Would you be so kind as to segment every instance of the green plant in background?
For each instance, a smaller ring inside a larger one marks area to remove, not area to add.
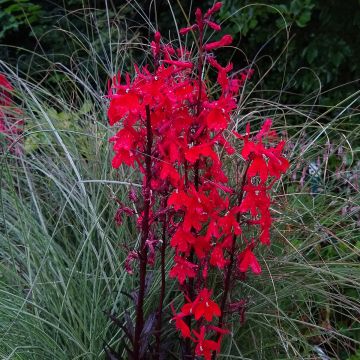
[[[53,121],[55,127],[63,132],[76,132],[82,131],[86,123],[89,127],[89,120],[87,116],[92,110],[93,104],[86,100],[76,111],[58,111],[53,107],[49,107],[46,111],[47,116]],[[46,136],[44,136],[44,124],[40,126],[40,130],[27,122],[25,129],[26,134],[24,145],[25,154],[29,154],[34,152],[37,150],[46,146]],[[81,153],[82,150],[85,157],[89,144],[84,144],[85,138],[77,144]]]
[[[8,36],[12,36],[16,32],[21,30],[25,26],[31,25],[34,23],[38,22],[42,14],[42,7],[39,5],[29,1],[25,0],[0,0],[0,41],[4,40]]]
[[[131,41],[139,42],[139,34],[129,30],[128,19],[133,18],[133,9],[120,0],[112,1],[110,5],[104,2],[97,6],[83,6],[83,0],[64,1],[66,2],[56,3],[46,0],[38,0],[36,8],[23,6],[22,12],[29,8],[26,18],[31,18],[31,24],[25,21],[19,29],[9,29],[0,44],[0,60],[16,64],[19,70],[35,80],[53,87],[66,79],[61,73],[70,67],[75,74],[82,67],[82,72],[88,71],[88,76],[93,78],[93,85],[98,84],[97,92],[101,92],[109,67],[122,65],[124,57],[130,57],[136,51],[136,47],[124,46],[121,53],[114,54],[120,43],[129,45]],[[103,66],[93,66],[95,56],[97,64],[101,62]],[[95,81],[94,72],[100,72],[100,76],[96,74],[98,81]],[[15,6],[16,1],[14,0],[8,3]],[[73,60],[74,54],[76,54],[76,66]],[[55,66],[61,71],[53,71]],[[5,16],[6,12],[0,12]]]
[[[244,66],[254,59],[260,73],[264,74],[274,60],[274,71],[267,74],[264,86],[269,90],[283,89],[282,102],[293,102],[296,97],[288,95],[295,92],[299,94],[322,93],[318,100],[321,104],[330,105],[356,89],[355,80],[359,78],[360,72],[355,59],[360,57],[360,45],[354,40],[354,34],[359,31],[360,17],[360,5],[358,0],[350,0],[343,2],[336,0],[268,0],[262,3],[252,0],[225,0],[221,15],[224,24],[223,31],[232,35],[246,55],[237,53],[233,60],[236,67]],[[106,61],[106,53],[99,51],[110,40],[109,31],[113,33],[118,31],[126,34],[125,24],[132,28],[137,27],[139,38],[149,36],[149,27],[144,25],[148,13],[150,17],[148,23],[156,23],[157,27],[171,31],[177,18],[180,22],[179,26],[186,25],[186,21],[182,21],[185,9],[190,9],[194,4],[189,0],[182,1],[170,10],[166,1],[159,1],[155,3],[149,0],[127,4],[119,0],[94,5],[90,3],[85,7],[82,0],[65,1],[64,4],[70,13],[66,16],[63,8],[45,0],[35,2],[7,0],[3,6],[7,11],[2,11],[5,26],[19,23],[20,28],[12,27],[5,32],[2,40],[4,44],[15,45],[18,49],[4,48],[0,54],[0,58],[17,62],[21,69],[26,70],[33,76],[45,66],[39,60],[33,63],[32,56],[28,51],[35,48],[47,55],[52,54],[53,61],[69,64],[71,54],[81,49],[84,59],[88,58],[88,50],[81,45],[84,38],[91,39],[92,46],[102,61]],[[201,2],[202,9],[208,8],[213,2],[209,0]],[[141,53],[132,47],[132,54],[139,57]],[[324,92],[337,86],[341,86],[336,91]],[[67,37],[69,33],[78,33],[76,37]],[[26,30],[29,22],[32,28]],[[279,70],[285,76],[278,76]],[[346,87],[342,87],[346,83],[350,84]],[[283,56],[277,57],[283,52]]]
[[[250,58],[258,52],[257,57],[273,56],[274,60],[286,46],[286,55],[277,62],[275,69],[282,71],[286,68],[286,75],[284,80],[273,74],[267,82],[267,87],[282,88],[283,80],[287,90],[304,92],[315,91],[320,88],[327,89],[347,83],[359,78],[360,72],[355,63],[351,60],[359,56],[360,46],[353,42],[353,34],[358,31],[360,22],[360,1],[354,0],[343,2],[336,1],[295,0],[284,2],[276,0],[271,0],[261,3],[252,0],[238,1],[226,1],[222,12],[223,19],[230,23],[230,32],[239,36],[241,46]],[[340,99],[344,94],[344,89],[339,89],[328,94],[322,94],[319,100],[327,104],[335,99]],[[262,70],[264,65],[259,65]],[[353,90],[349,88],[349,93]],[[225,27],[225,31],[229,30]]]

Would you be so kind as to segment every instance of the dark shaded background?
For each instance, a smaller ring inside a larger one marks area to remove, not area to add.
[[[219,18],[223,23],[223,32],[233,35],[236,44],[244,51],[250,60],[255,58],[259,73],[263,73],[270,65],[270,58],[276,59],[288,43],[287,48],[268,76],[264,85],[267,89],[276,90],[282,89],[294,93],[305,95],[318,90],[320,80],[323,94],[318,100],[322,104],[335,104],[341,99],[358,89],[360,46],[359,36],[360,24],[360,0],[354,0],[265,0],[266,5],[246,6],[257,2],[252,0],[224,0]],[[108,33],[108,28],[104,9],[108,11],[111,17],[118,18],[120,12],[126,19],[127,26],[136,27],[136,32],[148,39],[150,30],[136,7],[138,3],[154,24],[158,21],[158,26],[164,34],[174,33],[173,18],[167,0],[156,0],[156,10],[151,0],[127,3],[127,1],[107,1],[92,1],[68,0],[53,2],[49,1],[5,0],[0,3],[0,39],[1,45],[0,58],[35,77],[41,66],[41,60],[34,61],[32,54],[22,49],[28,49],[43,53],[54,60],[69,64],[74,53],[78,56],[86,56],[86,51],[82,53],[74,42],[69,42],[65,34],[53,30],[59,27],[89,35],[90,11],[96,11],[98,30],[105,39]],[[171,1],[174,14],[181,26],[186,24],[179,2],[187,13],[198,2],[203,9],[208,8],[214,1],[198,1]],[[236,67],[246,66],[246,57],[237,54],[233,58]],[[330,92],[325,92],[343,84],[349,85]],[[142,56],[135,51],[131,55],[136,58]],[[288,33],[285,29],[285,23],[281,16],[280,11],[286,21]],[[92,32],[91,36],[95,39],[97,35]],[[70,11],[70,15],[63,16]]]

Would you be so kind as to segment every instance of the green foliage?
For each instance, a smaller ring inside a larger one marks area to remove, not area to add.
[[[307,93],[322,88],[328,89],[344,83],[352,81],[360,77],[360,69],[352,59],[357,58],[360,54],[360,45],[353,41],[353,34],[359,31],[360,18],[359,1],[351,0],[344,2],[335,1],[295,0],[284,2],[277,0],[269,0],[263,5],[254,0],[236,1],[224,1],[224,5],[221,15],[225,23],[224,31],[229,32],[237,39],[241,38],[240,46],[249,58],[270,56],[275,60],[280,53],[286,48],[286,55],[276,61],[275,67],[278,71],[285,72],[285,83],[289,89]],[[275,71],[277,79],[273,75],[267,82],[269,88],[275,89],[283,87],[283,80]],[[261,73],[265,72],[267,64],[255,61]],[[343,90],[331,94],[331,100],[343,97]],[[323,96],[319,99],[325,102],[329,100],[328,96]]]
[[[288,92],[304,94],[333,88],[341,84],[352,82],[360,77],[360,70],[355,59],[360,58],[360,45],[354,39],[354,34],[360,31],[360,17],[359,2],[355,0],[340,2],[336,0],[293,0],[289,1],[271,0],[261,3],[254,0],[224,0],[220,16],[223,21],[223,30],[234,37],[238,45],[247,55],[234,56],[233,60],[237,66],[244,66],[253,61],[260,75],[265,74],[271,65],[276,71],[267,75],[266,87],[270,90],[285,88]],[[106,55],[97,51],[108,43],[116,31],[126,32],[122,25],[131,19],[132,25],[136,25],[139,35],[149,37],[149,29],[145,23],[143,11],[148,11],[164,33],[173,32],[175,20],[185,25],[184,16],[180,6],[174,6],[171,10],[166,2],[156,2],[156,9],[153,2],[146,0],[142,4],[135,3],[130,6],[121,1],[113,1],[107,9],[104,4],[98,4],[94,10],[84,10],[82,0],[65,1],[66,8],[73,13],[66,16],[62,8],[41,0],[35,4],[25,0],[2,0],[7,10],[1,13],[0,22],[3,26],[2,38],[4,42],[30,49],[41,44],[41,50],[52,55],[54,60],[68,65],[70,54],[77,51],[84,35],[91,40],[93,49],[106,61]],[[31,55],[23,51],[6,50],[1,56],[8,59],[20,59],[19,67],[33,74],[39,71],[39,61],[34,68]],[[343,89],[319,97],[320,103],[326,105],[333,104],[344,96]],[[185,0],[180,4],[184,11],[190,9],[191,1]],[[295,98],[283,94],[283,101],[293,102]],[[204,1],[201,5],[204,9],[211,5],[212,1]],[[356,89],[354,85],[346,88],[349,94]],[[68,39],[68,31],[79,35]],[[24,24],[31,24],[31,30],[25,31]],[[84,58],[89,57],[86,49],[82,48]],[[133,55],[142,57],[139,53],[133,49]],[[21,34],[17,30],[21,24]],[[100,43],[98,34],[104,41]],[[270,58],[273,63],[269,64]]]
[[[311,19],[312,11],[315,5],[313,0],[293,0],[289,2],[279,4],[278,1],[270,1],[266,4],[260,4],[254,1],[247,1],[240,3],[224,1],[224,5],[221,10],[221,15],[223,19],[227,19],[234,25],[228,25],[227,28],[234,34],[240,32],[242,36],[247,36],[249,32],[255,30],[258,24],[265,21],[274,29],[282,29],[290,23],[294,23],[299,27],[306,27]],[[272,24],[273,14],[282,15]]]
[[[65,79],[61,72],[54,72],[49,66],[49,60],[53,61],[51,66],[61,66],[66,69],[74,66],[72,59],[74,53],[78,59],[82,58],[81,65],[76,65],[86,68],[90,76],[94,76],[94,71],[100,72],[99,83],[99,90],[107,80],[107,74],[111,65],[110,60],[114,57],[118,58],[114,64],[126,57],[131,57],[135,49],[129,46],[126,52],[120,54],[115,52],[119,49],[118,44],[126,42],[134,38],[134,30],[127,28],[127,18],[132,18],[133,10],[131,6],[125,4],[120,0],[113,1],[107,8],[105,2],[96,7],[83,7],[83,0],[64,1],[64,8],[62,3],[55,3],[44,0],[40,0],[36,6],[23,7],[22,12],[28,9],[27,18],[31,18],[31,25],[27,21],[27,26],[23,26],[17,31],[13,30],[6,33],[0,46],[0,60],[16,64],[19,69],[38,81],[45,82],[52,87]],[[102,66],[93,67],[93,59],[95,55]],[[8,24],[8,19],[3,19]]]
[[[15,31],[19,31],[20,27],[24,25],[30,25],[37,22],[40,18],[42,14],[42,7],[26,0],[0,0],[0,40],[6,39],[6,36],[11,36]]]
[[[86,100],[76,112],[72,111],[57,111],[54,107],[49,107],[46,111],[47,116],[53,121],[55,127],[61,131],[70,131],[77,132],[82,131],[81,124],[87,120],[86,115],[92,111],[92,105],[93,104]],[[39,131],[33,128],[33,124],[26,124],[25,129],[27,135],[24,142],[24,150],[27,155],[33,153],[40,148],[44,148],[46,145],[46,137],[43,131]],[[78,144],[80,151],[86,149],[83,147],[89,145],[84,143],[83,138]]]

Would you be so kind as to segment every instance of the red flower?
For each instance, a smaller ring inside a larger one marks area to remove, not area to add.
[[[261,269],[260,265],[257,260],[250,247],[249,245],[243,252],[239,254],[238,259],[238,267],[240,272],[247,272],[248,268],[250,267],[253,273],[256,274],[260,274],[262,270]]]
[[[207,125],[209,129],[214,130],[221,130],[227,128],[228,124],[228,115],[219,108],[215,108],[207,112],[207,114],[205,120]]]
[[[126,94],[117,96],[113,95],[108,112],[108,116],[110,125],[113,125],[122,119],[127,115],[131,113],[135,115],[134,117],[136,117],[138,113],[142,110],[143,106],[140,99],[138,95],[134,93],[128,93]]]
[[[181,227],[179,227],[175,234],[173,236],[170,242],[171,247],[176,247],[177,251],[179,251],[188,254],[190,250],[192,245],[195,244],[196,240],[197,240],[191,232],[187,232]]]
[[[270,238],[269,231],[272,221],[272,220],[269,208],[270,208],[270,198],[265,191],[269,188],[262,185],[256,186],[250,184],[243,187],[246,192],[246,194],[239,208],[241,212],[245,212],[250,211],[251,216],[255,218],[251,223],[260,225],[262,233],[261,234],[260,239],[263,244],[270,245]]]
[[[280,178],[281,174],[285,173],[289,166],[289,162],[286,158],[281,155],[283,151],[283,149],[285,145],[285,141],[281,141],[276,147],[267,152],[267,156],[269,157],[268,166],[268,168],[270,176],[273,176],[278,179]]]
[[[134,261],[139,259],[139,254],[135,251],[134,250],[129,252],[124,264],[126,272],[130,273],[128,274],[133,274],[132,264],[133,262]]]
[[[218,317],[221,315],[221,311],[219,307],[215,302],[210,299],[211,293],[212,292],[205,288],[200,291],[200,292],[194,301],[186,304],[183,306],[181,312],[186,315],[194,314],[195,320],[199,320],[202,316],[208,321],[212,321],[213,316]]]
[[[175,327],[179,330],[180,330],[183,337],[186,338],[190,338],[191,336],[191,332],[189,327],[185,322],[183,319],[186,315],[181,312],[177,314],[175,311],[175,310],[172,303],[170,303],[174,316],[171,320],[175,320]]]
[[[205,23],[214,30],[216,31],[220,31],[221,30],[221,26],[214,22],[207,20],[205,20]]]
[[[206,236],[197,236],[192,246],[195,251],[195,253],[199,260],[200,259],[204,259],[207,255],[211,247],[210,239]]]
[[[242,231],[240,226],[236,219],[236,213],[240,212],[240,207],[234,207],[223,216],[218,218],[218,226],[221,227],[223,235],[224,234],[230,234],[234,233],[236,235],[240,235]]]
[[[250,125],[247,124],[245,137],[236,133],[235,134],[236,136],[244,140],[244,145],[242,151],[242,155],[245,160],[251,161],[248,171],[248,177],[259,175],[262,182],[265,182],[269,176],[273,176],[278,179],[286,171],[289,166],[289,162],[282,154],[285,143],[283,140],[276,147],[266,147],[263,142],[263,138],[271,139],[276,138],[276,133],[270,129],[272,123],[271,119],[267,119],[258,134],[254,138],[253,140],[249,140],[250,129]]]
[[[234,96],[232,93],[228,95],[221,96],[218,100],[210,102],[208,101],[204,103],[204,110],[201,116],[205,116],[205,122],[209,130],[215,130],[213,131],[223,130],[227,128],[230,120],[230,114],[237,106],[235,101],[233,97]],[[224,89],[227,90],[227,85],[224,85]],[[226,79],[226,84],[228,83]]]
[[[182,28],[180,29],[179,32],[181,35],[184,35],[191,31],[192,31],[198,28],[197,24],[195,24],[188,27],[184,28]]]
[[[259,175],[260,179],[264,184],[268,178],[268,173],[267,164],[263,157],[261,156],[257,156],[252,160],[247,173],[248,177],[253,177]]]
[[[134,162],[139,158],[139,154],[137,152],[138,144],[142,144],[142,136],[131,127],[126,127],[118,132],[115,136],[111,137],[109,141],[114,143],[113,148],[115,152],[115,157],[113,158],[112,165],[114,168],[118,168],[123,162],[128,166],[133,166]]]
[[[170,182],[173,186],[177,187],[177,184],[178,186],[180,180],[180,176],[178,172],[174,166],[170,164],[166,163],[162,163],[160,166],[160,179],[164,180],[169,179]]]
[[[10,83],[4,75],[0,73],[0,132],[6,135],[3,141],[4,144],[8,144],[9,146],[8,150],[18,155],[22,153],[21,139],[20,135],[22,134],[23,130],[24,121],[22,117],[22,111],[16,107],[12,99],[12,93],[14,89]],[[0,150],[2,147],[3,144],[0,144]]]
[[[220,350],[220,342],[218,341],[216,342],[212,340],[209,340],[205,339],[205,326],[200,327],[200,333],[199,333],[194,330],[193,332],[197,339],[194,341],[198,344],[197,345],[195,349],[195,354],[198,356],[202,356],[207,360],[211,360],[212,354],[214,351],[219,352]]]
[[[14,91],[14,89],[10,83],[5,76],[6,75],[0,74],[0,106],[10,106],[12,102],[10,93]]]
[[[181,61],[173,60],[163,60],[163,64],[164,63],[172,65],[176,65],[174,66],[182,68],[192,69],[194,65],[192,62]]]
[[[270,203],[270,199],[266,192],[266,188],[263,186],[256,186],[249,184],[243,187],[246,192],[245,196],[239,208],[241,212],[245,212],[250,211],[250,214],[255,218],[259,213],[263,216],[267,216]]]
[[[196,271],[198,267],[197,265],[192,263],[188,261],[184,258],[180,256],[175,256],[174,263],[175,261],[175,263],[174,267],[170,270],[169,276],[172,278],[177,278],[180,284],[182,284],[185,282],[186,278],[192,278],[196,276]]]
[[[216,3],[208,10],[207,11],[204,16],[205,19],[207,19],[211,17],[214,13],[219,11],[220,10],[222,6],[222,2],[218,2]]]
[[[190,201],[191,201],[189,197],[186,193],[185,191],[180,191],[177,189],[169,196],[168,201],[168,206],[173,206],[175,210],[179,210],[183,208],[183,207],[187,207],[190,205]]]
[[[233,39],[232,38],[230,35],[225,35],[218,41],[209,43],[209,44],[204,45],[204,50],[207,51],[211,51],[220,47],[223,47],[231,44]]]
[[[223,252],[223,248],[222,244],[217,244],[219,245],[216,245],[211,254],[210,260],[210,264],[219,268],[222,269],[229,263],[229,260],[225,259],[224,256]]]
[[[214,151],[212,147],[212,144],[208,143],[207,143],[199,145],[195,146],[194,146],[188,149],[185,153],[185,158],[192,164],[194,164],[200,157],[201,156],[210,157],[213,161],[214,163],[218,163],[219,159],[217,155]]]
[[[188,192],[183,191],[173,192],[170,196],[168,200],[168,207],[173,205],[175,210],[184,210],[185,213],[182,224],[183,229],[187,232],[190,232],[193,227],[196,231],[200,231],[204,223],[208,221],[209,215],[213,210],[213,204],[210,198],[201,190],[197,191],[194,186],[189,186]]]

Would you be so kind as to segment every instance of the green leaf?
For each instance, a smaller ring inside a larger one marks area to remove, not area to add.
[[[311,12],[309,11],[304,11],[296,20],[296,24],[300,27],[305,27],[307,25],[311,18]]]

